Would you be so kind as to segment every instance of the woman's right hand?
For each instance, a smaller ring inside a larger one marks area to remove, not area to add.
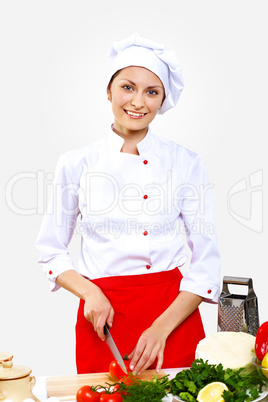
[[[89,280],[80,275],[77,271],[73,270],[67,270],[62,273],[57,277],[56,282],[58,285],[64,288],[80,298],[85,301],[84,310],[84,315],[87,320],[91,322],[100,339],[105,340],[105,336],[103,330],[105,324],[107,323],[109,327],[112,327],[113,319],[114,315],[114,311],[112,306],[108,299],[99,287]]]
[[[105,336],[103,330],[107,321],[108,326],[112,328],[114,314],[114,310],[109,300],[104,294],[99,287],[91,282],[90,290],[88,294],[85,298],[84,313],[85,318],[92,323],[94,329],[97,333],[101,340],[105,341]]]

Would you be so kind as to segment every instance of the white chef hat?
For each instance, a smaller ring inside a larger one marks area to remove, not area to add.
[[[144,37],[136,33],[132,34],[134,35],[120,41],[115,41],[111,46],[108,53],[108,57],[112,60],[112,67],[110,77],[112,77],[117,71],[130,66],[136,66],[143,67],[151,71],[159,77],[163,84],[165,91],[165,99],[159,111],[160,115],[176,105],[184,86],[181,65],[174,51],[165,44],[158,43]]]

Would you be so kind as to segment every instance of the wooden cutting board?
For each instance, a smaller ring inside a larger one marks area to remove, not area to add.
[[[47,391],[48,397],[57,397],[58,399],[67,401],[70,400],[75,400],[78,389],[85,385],[93,386],[100,385],[107,386],[106,382],[111,384],[114,382],[109,378],[110,374],[108,373],[94,373],[90,374],[80,374],[76,375],[60,376],[48,377],[46,381]],[[147,370],[137,377],[139,378],[148,381],[152,380],[156,373],[155,370]],[[158,378],[166,375],[164,371],[161,370],[158,374]]]

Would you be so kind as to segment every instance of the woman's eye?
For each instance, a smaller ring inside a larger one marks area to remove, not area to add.
[[[123,88],[127,90],[132,90],[132,87],[128,85],[124,85]]]
[[[150,90],[148,91],[149,95],[157,95],[158,94],[157,91],[153,90]]]

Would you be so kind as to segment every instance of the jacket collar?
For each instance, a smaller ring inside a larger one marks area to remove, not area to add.
[[[149,126],[146,136],[137,144],[137,148],[140,155],[151,152],[154,142],[154,135]],[[109,148],[115,151],[120,152],[124,143],[124,139],[117,134],[113,131],[113,127],[112,125],[110,131],[108,134],[106,138],[106,143]]]

